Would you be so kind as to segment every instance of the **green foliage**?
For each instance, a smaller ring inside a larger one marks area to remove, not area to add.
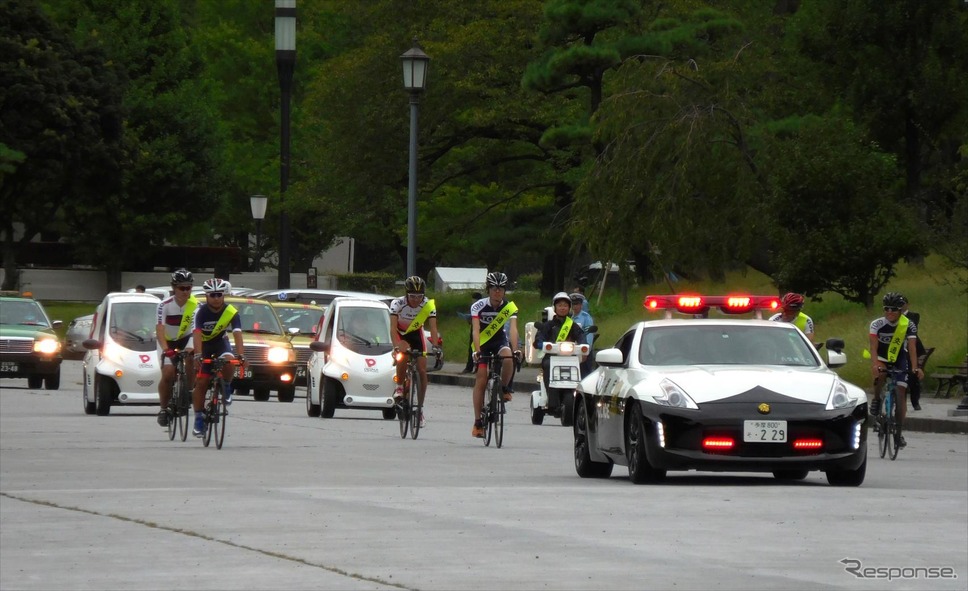
[[[394,274],[370,272],[371,273],[363,273],[341,274],[336,275],[337,285],[340,290],[358,291],[374,293],[393,294],[397,292],[396,282],[397,278]]]

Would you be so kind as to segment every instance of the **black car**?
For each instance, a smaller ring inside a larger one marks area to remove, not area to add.
[[[17,295],[0,296],[0,378],[27,378],[29,388],[40,388],[42,384],[49,390],[59,389],[62,354],[61,343],[54,329],[63,323],[59,320],[51,321],[40,303],[31,298]]]

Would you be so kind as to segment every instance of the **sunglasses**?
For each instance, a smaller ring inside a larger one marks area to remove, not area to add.
[[[192,290],[192,286],[177,286],[174,288],[178,291],[186,292],[190,292]]]
[[[408,293],[407,296],[410,297],[421,297],[424,295],[420,293]]]
[[[883,309],[886,312],[896,312],[901,311],[899,307],[888,306],[884,306]]]
[[[219,292],[211,292],[207,294],[208,295],[206,296],[219,298],[223,297],[223,293]]]

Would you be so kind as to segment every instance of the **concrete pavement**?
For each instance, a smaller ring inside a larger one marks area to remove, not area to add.
[[[956,410],[962,398],[936,398],[922,395],[921,402],[922,411],[916,411],[909,408],[905,422],[905,429],[910,431],[944,433],[968,433],[968,415],[956,416],[949,416],[949,412]],[[469,388],[473,386],[474,377],[469,374],[462,374],[463,364],[445,362],[441,370],[429,373],[429,381],[436,384],[458,386]],[[514,381],[516,396],[527,396],[535,386],[540,368],[525,366],[516,376]]]

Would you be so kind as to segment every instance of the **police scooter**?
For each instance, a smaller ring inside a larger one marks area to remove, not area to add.
[[[526,350],[526,361],[531,364],[541,364],[544,357],[548,357],[548,383],[546,387],[543,377],[544,368],[538,374],[537,381],[538,389],[531,392],[530,406],[532,424],[541,425],[546,414],[559,418],[563,426],[573,425],[574,415],[574,393],[581,378],[580,365],[583,357],[588,356],[592,347],[586,343],[576,343],[565,341],[556,343],[545,341],[539,351],[530,345]],[[542,323],[527,323],[525,332],[528,343],[533,343],[534,335],[542,328]],[[597,333],[597,326],[589,326],[586,334]],[[544,315],[545,320],[551,316],[551,308],[546,308]]]

